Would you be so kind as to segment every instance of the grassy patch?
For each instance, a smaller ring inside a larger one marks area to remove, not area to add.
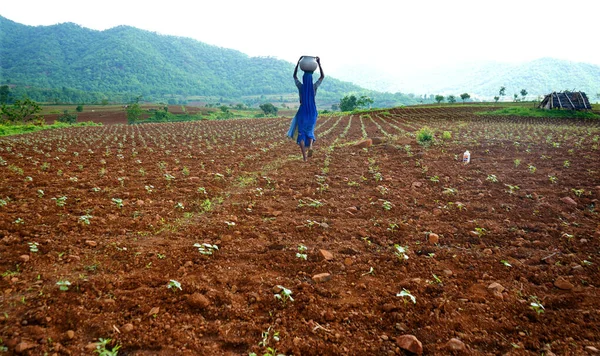
[[[37,125],[30,124],[14,125],[0,125],[0,136],[7,136],[16,135],[34,132],[51,129],[66,128],[71,127],[94,126],[102,126],[102,123],[95,123],[90,121],[71,124],[56,122],[55,120],[54,124],[41,126]]]
[[[477,112],[478,115],[502,115],[511,116],[534,117],[557,118],[581,118],[598,119],[600,116],[591,112],[563,110],[553,109],[555,110],[548,110],[535,108],[515,107],[510,107],[492,111]]]

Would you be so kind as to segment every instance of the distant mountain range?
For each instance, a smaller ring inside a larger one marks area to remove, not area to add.
[[[423,70],[410,75],[398,75],[363,66],[341,68],[333,73],[338,77],[372,90],[409,93],[451,95],[459,95],[466,92],[475,97],[489,100],[498,94],[500,87],[504,86],[506,90],[506,98],[511,98],[516,92],[519,96],[522,89],[526,90],[530,99],[555,91],[574,90],[586,92],[591,99],[597,100],[597,95],[600,91],[600,66],[584,63],[573,62],[549,58],[544,58],[518,64],[487,62],[467,63],[461,66],[442,66],[433,70]]]
[[[238,51],[209,45],[189,38],[163,35],[127,26],[120,26],[103,31],[91,30],[72,23],[66,23],[49,26],[25,26],[0,16],[0,84],[10,84],[13,93],[26,94],[34,99],[39,98],[51,99],[57,102],[126,101],[141,95],[144,100],[185,100],[195,97],[216,101],[237,100],[255,105],[269,100],[268,96],[282,98],[287,95],[293,100],[297,100],[297,90],[292,79],[294,65],[286,61],[268,57],[250,57]],[[375,92],[328,76],[319,90],[318,100],[322,103],[336,103],[348,93],[365,94],[373,98],[376,106],[392,106],[417,103],[417,99],[413,96]]]

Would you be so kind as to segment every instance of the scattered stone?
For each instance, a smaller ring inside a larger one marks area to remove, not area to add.
[[[148,314],[148,316],[152,317],[153,316],[158,314],[160,310],[160,308],[158,307],[153,307]]]
[[[574,285],[563,277],[559,277],[555,280],[554,285],[557,289],[558,288],[562,290],[570,290],[574,288]]]
[[[16,345],[15,350],[16,353],[22,353],[27,350],[34,348],[38,345],[30,342],[23,341]]]
[[[505,289],[502,285],[496,282],[492,282],[488,287],[488,289],[495,293],[502,293]]]
[[[386,303],[382,306],[382,310],[387,313],[388,313],[398,308],[393,304],[391,303]]]
[[[311,278],[317,283],[323,283],[328,281],[332,278],[330,274],[328,273],[320,273],[315,275]]]
[[[353,263],[353,259],[349,257],[348,257],[344,259],[344,265],[347,266],[351,266]]]
[[[411,186],[413,189],[418,188],[419,188],[424,184],[421,182],[416,181],[412,183]]]
[[[434,214],[432,215],[438,216],[442,214],[443,212],[442,210],[438,208],[434,208],[432,212]]]
[[[124,333],[129,333],[134,330],[134,327],[132,323],[128,323],[124,325],[123,325],[121,329]]]
[[[324,260],[329,261],[333,260],[334,258],[333,254],[329,251],[322,249],[320,249],[319,252],[321,256]]]
[[[399,336],[396,340],[396,344],[401,348],[405,350],[409,351],[415,354],[420,355],[423,353],[423,349],[422,344],[414,335],[410,335],[406,334],[406,335]]]
[[[86,350],[90,352],[94,352],[99,344],[99,343],[91,342],[93,343],[88,343],[85,347]]]
[[[66,333],[68,339],[73,339],[75,335],[75,332],[72,330],[68,330]]]
[[[188,305],[194,308],[199,309],[204,309],[208,307],[211,304],[209,299],[205,296],[202,294],[198,293],[194,293],[188,297],[187,301]]]
[[[374,137],[372,138],[371,138],[373,146],[374,145],[376,145],[381,144],[385,142],[385,138],[379,137]]]
[[[451,338],[446,344],[446,348],[451,351],[461,352],[465,352],[467,349],[465,344],[460,340],[456,338]]]
[[[566,204],[573,206],[577,206],[577,202],[576,202],[570,197],[564,197],[560,199],[562,200],[561,201]]]
[[[584,348],[588,353],[593,354],[600,354],[600,350],[593,346],[587,346]]]
[[[139,206],[144,206],[145,203],[144,200],[139,199],[139,200],[136,201],[136,204]]]
[[[365,139],[356,143],[354,146],[358,148],[367,148],[371,146],[372,146],[373,142],[372,139]]]
[[[443,272],[443,274],[447,277],[449,277],[453,275],[453,272],[452,271],[448,269],[444,269]]]
[[[96,247],[97,246],[97,242],[92,240],[86,240],[85,242],[88,246],[92,247]]]
[[[492,255],[493,253],[493,251],[491,249],[487,248],[483,250],[483,253],[486,255]]]
[[[25,263],[29,261],[30,260],[30,256],[25,254],[20,256],[19,255],[19,260],[20,260]]]
[[[432,244],[437,244],[439,241],[439,235],[434,233],[430,233],[428,236],[428,242]]]
[[[380,336],[381,340],[386,341],[390,340],[389,339],[389,337],[387,335],[383,334]]]
[[[82,259],[79,256],[75,255],[70,255],[66,258],[70,261],[74,261],[78,262]]]

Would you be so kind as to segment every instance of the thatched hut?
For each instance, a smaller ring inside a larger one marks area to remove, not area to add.
[[[541,102],[538,108],[549,109],[556,109],[579,110],[591,110],[592,108],[590,103],[585,93],[583,92],[570,92],[554,92],[545,96]]]

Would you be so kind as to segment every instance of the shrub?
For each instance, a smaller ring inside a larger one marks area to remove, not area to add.
[[[430,128],[426,126],[423,127],[417,131],[416,135],[416,139],[419,144],[424,145],[428,145],[432,143],[433,141],[434,135],[434,131]]]
[[[58,121],[62,123],[73,124],[77,122],[77,115],[71,114],[70,115],[66,109],[63,114],[58,117]]]
[[[444,131],[442,135],[442,138],[445,140],[450,140],[452,137],[452,133],[449,131]]]

